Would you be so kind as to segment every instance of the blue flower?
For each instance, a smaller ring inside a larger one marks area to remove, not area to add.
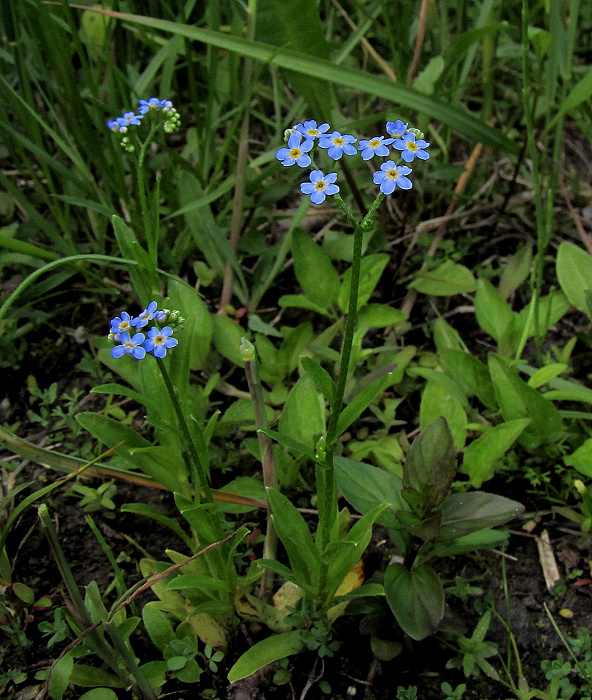
[[[161,101],[157,98],[153,97],[148,100],[139,100],[139,113],[142,115],[152,110],[157,110],[162,109]]]
[[[112,357],[117,359],[122,357],[125,354],[131,354],[135,359],[140,360],[144,358],[146,354],[146,350],[142,345],[145,341],[145,337],[143,333],[136,333],[132,338],[128,332],[121,332],[119,338],[121,345],[112,348],[111,353]]]
[[[158,358],[165,358],[168,349],[175,347],[178,343],[177,339],[170,337],[174,331],[168,326],[165,327],[160,329],[154,327],[149,330],[148,336],[143,345],[144,349],[148,352],[153,352],[154,356]]]
[[[133,323],[128,313],[126,312],[122,312],[120,317],[117,317],[111,320],[111,333],[118,334],[124,332],[130,332],[134,324]]]
[[[311,158],[306,153],[312,149],[314,143],[312,139],[307,139],[301,145],[302,136],[297,130],[290,135],[286,147],[278,149],[276,153],[276,158],[281,161],[283,166],[291,166],[295,163],[300,167],[304,168],[309,166],[311,162]]]
[[[121,132],[121,127],[126,127],[132,125],[139,125],[142,115],[137,115],[130,111],[125,113],[120,117],[115,120],[119,124]]]
[[[325,176],[320,170],[311,171],[310,178],[310,182],[301,184],[300,188],[302,193],[309,195],[311,202],[318,205],[324,201],[327,195],[331,196],[339,192],[339,186],[333,184],[337,178],[337,173],[331,173]]]
[[[388,134],[396,139],[402,138],[405,133],[406,133],[408,125],[403,123],[400,119],[395,122],[389,121],[386,124],[386,130]]]
[[[380,191],[386,195],[392,194],[396,187],[407,190],[412,188],[412,181],[405,176],[412,172],[411,168],[404,166],[396,167],[394,161],[390,160],[385,162],[381,165],[381,170],[374,173],[373,178],[374,183],[380,185]]]
[[[355,147],[352,145],[357,139],[350,135],[342,135],[339,131],[334,131],[328,135],[321,136],[319,140],[319,146],[322,148],[327,148],[329,157],[335,160],[340,159],[344,153],[347,155],[355,155],[357,151]]]
[[[309,120],[304,122],[304,124],[299,124],[295,127],[299,133],[303,135],[307,139],[311,139],[318,138],[324,134],[330,128],[328,123],[324,123],[317,126],[317,122],[313,120]]]
[[[133,326],[139,329],[147,325],[148,322],[154,318],[156,313],[157,307],[157,303],[153,300],[148,306],[148,307],[141,312],[138,317],[134,318],[131,322],[132,326]]]
[[[397,139],[394,144],[394,148],[402,151],[401,156],[404,161],[408,163],[413,161],[415,157],[417,157],[422,160],[426,160],[429,158],[429,154],[424,149],[428,147],[429,143],[421,139],[416,141],[416,136],[412,131],[403,135],[402,139]]]
[[[113,131],[118,131],[120,130],[120,126],[117,120],[109,120],[105,123],[109,129]]]
[[[394,140],[393,138],[384,139],[381,135],[380,137],[375,137],[369,140],[361,140],[359,144],[359,150],[362,151],[361,155],[362,159],[367,160],[371,159],[374,155],[383,156],[388,156],[390,152],[387,146],[391,144]]]

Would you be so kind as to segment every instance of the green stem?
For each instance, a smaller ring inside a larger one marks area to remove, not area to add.
[[[187,466],[189,474],[193,481],[196,492],[196,496],[199,498],[202,490],[208,503],[213,503],[214,501],[211,489],[209,485],[204,467],[192,438],[176,392],[170,378],[165,362],[159,358],[155,358],[164,381],[177,417],[183,440],[185,447],[183,451],[183,456]]]
[[[158,261],[158,231],[153,229],[151,218],[149,214],[148,207],[144,169],[146,153],[148,146],[152,141],[152,137],[156,131],[156,126],[153,125],[146,139],[141,144],[138,156],[137,167],[137,180],[143,224],[147,242],[148,252],[155,269]]]
[[[337,496],[334,483],[333,448],[338,438],[337,427],[342,408],[349,368],[353,339],[356,325],[363,238],[364,232],[369,229],[374,216],[385,195],[380,192],[361,224],[355,226],[348,309],[338,377],[335,387],[325,445],[325,460],[317,464],[316,476],[318,485],[319,506],[319,534],[321,551],[325,550],[331,540],[331,530],[337,514]],[[349,221],[354,221],[353,216],[342,198],[338,194],[333,197]]]

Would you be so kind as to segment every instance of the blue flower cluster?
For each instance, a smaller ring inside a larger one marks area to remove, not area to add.
[[[111,321],[111,329],[108,337],[111,342],[120,343],[111,349],[112,358],[120,358],[127,353],[137,360],[143,359],[147,353],[151,353],[156,357],[161,359],[165,357],[168,350],[176,346],[179,342],[172,337],[174,327],[180,329],[184,322],[177,311],[171,311],[167,309],[157,310],[157,302],[153,301],[136,317],[132,317],[125,311]],[[147,338],[144,332],[137,332],[146,326],[152,321],[157,324],[147,329]]]
[[[171,133],[177,130],[180,124],[180,116],[170,100],[161,100],[154,97],[147,100],[139,100],[138,114],[131,111],[125,112],[121,116],[106,122],[108,128],[113,131],[119,133],[126,134],[130,126],[139,126],[146,114],[157,115],[163,118],[163,128],[166,133]],[[128,150],[134,150],[128,146],[130,141],[125,136],[121,145]]]
[[[411,129],[400,120],[385,123],[388,137],[378,136],[365,140],[360,140],[358,146],[354,146],[357,140],[354,136],[330,130],[329,124],[325,123],[319,125],[313,120],[308,120],[286,131],[287,146],[276,150],[276,157],[284,166],[289,167],[295,164],[302,168],[308,168],[313,162],[310,154],[315,145],[327,151],[327,155],[334,160],[340,160],[343,155],[352,156],[359,152],[363,160],[368,161],[374,156],[385,157],[391,155],[390,146],[398,152],[398,159],[410,164],[414,159],[427,160],[429,143],[423,140],[423,134],[415,129]],[[397,187],[401,189],[411,189],[412,184],[408,176],[413,171],[405,165],[399,165],[391,159],[382,164],[380,170],[374,173],[372,181],[380,186],[380,190],[384,195],[392,194]],[[324,174],[317,166],[310,174],[310,182],[300,184],[301,193],[308,195],[314,204],[321,204],[327,196],[333,195],[339,192],[339,186],[335,184],[337,177],[336,173]]]

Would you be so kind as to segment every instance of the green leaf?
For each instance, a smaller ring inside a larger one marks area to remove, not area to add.
[[[562,117],[572,111],[582,103],[589,99],[592,94],[592,67],[588,71],[571,90],[565,99],[561,101],[559,110],[550,122],[546,126],[547,131],[552,128],[557,121]]]
[[[300,229],[296,229],[292,235],[292,251],[296,278],[307,298],[317,305],[325,309],[330,308],[336,301],[340,290],[339,274],[333,266],[328,255],[312,238],[309,234]]]
[[[93,688],[98,685],[106,686],[112,688],[124,688],[126,685],[122,679],[106,670],[85,664],[75,664],[70,675],[70,682],[81,687],[89,687]]]
[[[589,438],[571,454],[564,457],[565,464],[572,467],[585,476],[592,477],[592,438]]]
[[[532,261],[532,242],[528,243],[520,247],[518,251],[507,260],[502,269],[499,284],[499,295],[505,300],[526,280],[529,274]]]
[[[559,284],[571,304],[576,308],[590,317],[591,312],[587,302],[587,294],[592,288],[592,258],[587,252],[575,245],[564,241],[559,246],[556,261],[556,268]]]
[[[325,599],[327,603],[332,599],[345,577],[360,559],[369,543],[372,535],[372,527],[387,507],[387,503],[382,503],[371,510],[355,523],[344,538],[343,546],[338,551],[333,553],[328,557],[329,571],[327,579],[327,590]]]
[[[475,297],[475,314],[480,327],[494,339],[499,343],[501,338],[512,320],[513,313],[510,307],[495,288],[487,281],[480,278],[477,282],[477,289]]]
[[[429,550],[426,558],[422,554],[421,548],[418,557],[422,561],[436,557],[451,556],[481,549],[494,549],[503,546],[508,540],[508,531],[487,529],[485,530],[480,530],[464,536],[444,542],[428,543]]]
[[[386,598],[397,621],[405,633],[415,640],[420,640],[435,632],[444,614],[445,599],[443,585],[437,574],[431,567],[424,565],[410,571],[403,565],[397,563],[393,563],[386,568],[384,586]]]
[[[234,321],[226,316],[217,314],[212,317],[213,325],[213,332],[212,336],[215,347],[220,353],[224,357],[237,366],[242,368],[244,365],[240,349],[242,338],[245,334],[244,330]]]
[[[524,511],[524,507],[517,502],[495,494],[477,491],[473,492],[449,494],[439,508],[442,518],[438,541],[444,541],[464,536],[474,532],[491,528],[506,522]]]
[[[417,273],[416,277],[408,286],[409,288],[425,294],[437,296],[450,296],[465,292],[471,292],[475,290],[476,283],[473,275],[468,268],[448,260],[434,270],[423,270]]]
[[[133,230],[119,216],[112,216],[112,222],[115,236],[123,258],[130,258],[137,262],[137,266],[126,266],[135,290],[145,307],[152,299],[154,292],[160,288],[160,282],[155,267],[148,254],[139,243]]]
[[[358,326],[365,326],[369,328],[384,328],[397,325],[407,319],[408,315],[397,309],[381,304],[366,304],[360,311],[358,318]]]
[[[439,417],[432,423],[424,428],[414,442],[409,452],[403,474],[403,488],[417,492],[421,498],[423,514],[442,501],[450,489],[456,470],[456,455],[452,435],[446,421],[443,417]]]
[[[358,293],[358,309],[362,309],[371,296],[382,275],[382,273],[389,260],[388,255],[382,254],[373,254],[365,257],[361,260],[359,292]],[[339,307],[343,313],[347,313],[349,301],[351,282],[351,268],[349,268],[344,275],[338,299]]]
[[[448,390],[446,386],[440,382],[429,380],[422,393],[420,408],[420,428],[425,427],[441,416],[445,417],[453,437],[454,443],[457,450],[461,450],[465,446],[467,430],[467,417],[462,405],[452,392]]]
[[[124,396],[132,399],[145,406],[150,410],[158,412],[158,407],[153,403],[144,395],[137,392],[130,388],[117,383],[110,383],[95,386],[91,389],[91,393],[95,393]]]
[[[526,449],[534,449],[542,444],[553,441],[556,437],[561,425],[561,417],[554,405],[525,383],[509,365],[500,356],[489,354],[489,368],[498,403],[505,421],[509,421],[519,418],[531,418],[530,424],[525,427],[518,440]]]
[[[530,423],[532,419],[526,418],[510,420],[487,430],[484,434],[470,443],[464,454],[461,471],[469,476],[471,484],[474,488],[479,488],[483,482],[491,479],[494,475],[494,465],[505,453]]]
[[[321,563],[320,557],[307,524],[303,517],[292,503],[285,496],[275,489],[268,488],[267,491],[274,524],[279,537],[287,552],[291,567],[299,581],[298,585],[304,589],[310,591],[315,590],[318,583]]]
[[[408,506],[401,497],[402,481],[397,475],[364,463],[341,457],[334,457],[335,475],[337,484],[345,499],[360,513],[364,514],[369,512],[378,505],[384,503],[388,504],[389,509],[380,515],[378,522],[389,528],[398,528],[398,523],[393,513],[403,510],[408,510]]]
[[[552,363],[545,366],[536,371],[529,379],[527,383],[531,388],[536,389],[546,384],[558,376],[563,372],[568,369],[568,365],[560,363]]]
[[[533,337],[537,332],[542,337],[554,325],[558,322],[561,318],[570,308],[570,302],[562,292],[557,290],[538,299],[536,306],[536,313],[532,314],[531,325],[528,331],[528,337]],[[522,330],[525,326],[529,317],[532,301],[518,314],[518,323]]]
[[[301,377],[291,389],[283,409],[278,428],[279,433],[304,444],[314,445],[317,438],[325,433],[325,406],[312,381],[309,377]]]
[[[113,447],[118,443],[123,442],[125,448],[136,448],[149,447],[151,443],[130,428],[115,420],[104,415],[91,412],[84,412],[76,414],[75,418],[82,427],[87,430],[97,439],[109,448]]]
[[[229,671],[228,676],[229,683],[233,683],[251,675],[260,669],[278,660],[300,652],[300,631],[291,631],[269,636],[251,647],[242,655]]]
[[[382,393],[392,382],[391,374],[389,372],[383,376],[378,378],[358,393],[343,409],[339,417],[338,422],[336,436],[342,435],[361,414],[365,410],[374,402],[378,395]]]
[[[278,301],[278,306],[285,308],[302,308],[315,312],[328,317],[328,313],[326,308],[315,303],[303,295],[287,294],[280,297]]]
[[[86,692],[81,696],[80,696],[79,700],[117,700],[117,695],[113,690],[106,688],[95,688],[91,690]]]
[[[67,689],[74,666],[74,658],[71,650],[58,660],[53,666],[48,688],[48,692],[52,700],[61,700]]]
[[[315,458],[315,454],[313,449],[308,445],[306,445],[283,434],[270,430],[259,430],[264,434],[284,445],[304,455],[314,462]]]
[[[487,407],[491,409],[497,408],[496,400],[490,375],[485,365],[479,360],[464,350],[450,349],[439,349],[439,354],[445,371],[453,378],[467,396],[476,396]]]
[[[333,402],[334,390],[334,382],[329,374],[318,362],[307,356],[301,356],[300,361],[303,369],[313,382],[327,400],[331,406]]]
[[[166,614],[152,605],[145,605],[142,611],[142,616],[145,628],[153,644],[162,652],[176,637],[172,626]]]

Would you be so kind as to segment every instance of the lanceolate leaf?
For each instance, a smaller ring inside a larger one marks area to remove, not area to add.
[[[228,674],[228,680],[232,683],[247,677],[273,662],[299,652],[300,648],[299,639],[300,631],[291,631],[267,637],[248,649],[238,660],[230,670]]]

